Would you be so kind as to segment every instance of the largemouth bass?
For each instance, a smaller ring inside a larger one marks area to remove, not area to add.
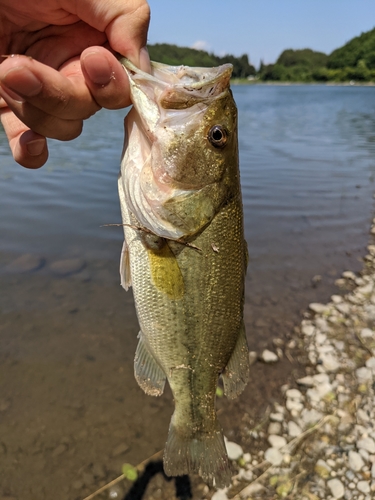
[[[218,378],[222,375],[224,394],[233,399],[243,390],[248,378],[248,351],[243,321],[244,279],[247,263],[247,253],[243,230],[243,220],[238,161],[237,128],[237,110],[229,86],[232,66],[228,64],[215,68],[174,67],[152,62],[152,74],[143,73],[124,58],[122,62],[129,77],[133,107],[125,119],[125,142],[119,182],[119,192],[125,237],[120,267],[122,284],[126,290],[132,284],[140,330],[134,365],[136,379],[143,390],[150,395],[161,396],[167,379],[173,394],[175,407],[164,452],[164,468],[167,475],[173,476],[197,472],[206,481],[220,488],[230,484],[231,472],[222,432],[215,412],[215,400]]]

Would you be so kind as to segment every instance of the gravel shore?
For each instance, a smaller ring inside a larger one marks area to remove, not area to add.
[[[300,326],[295,340],[296,348],[306,359],[306,375],[287,386],[283,386],[284,404],[273,404],[263,422],[254,430],[250,430],[254,446],[245,451],[234,443],[227,443],[229,456],[238,463],[238,471],[229,490],[219,490],[212,496],[212,500],[241,499],[276,499],[317,500],[321,499],[370,500],[375,497],[375,400],[374,396],[375,378],[375,245],[369,245],[362,272],[358,275],[347,270],[336,283],[342,294],[333,295],[327,304],[311,303]],[[260,356],[264,362],[276,362],[281,350],[277,349],[275,353],[265,352]],[[375,233],[375,225],[370,232]]]

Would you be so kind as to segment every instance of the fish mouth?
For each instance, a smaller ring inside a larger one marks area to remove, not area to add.
[[[143,90],[149,88],[153,90],[153,99],[158,103],[161,108],[168,109],[186,109],[191,107],[200,102],[219,97],[224,92],[229,88],[231,74],[234,67],[229,63],[214,68],[179,66],[172,66],[156,62],[151,62],[151,74],[144,72],[138,68],[126,58],[121,58],[120,61],[124,67],[129,77],[131,84],[138,86],[142,86]],[[151,97],[150,93],[146,93]]]

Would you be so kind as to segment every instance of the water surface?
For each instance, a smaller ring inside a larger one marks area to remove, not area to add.
[[[136,346],[138,329],[131,292],[125,293],[119,285],[118,265],[122,242],[122,229],[100,226],[121,221],[117,192],[117,178],[123,138],[123,111],[102,111],[86,123],[83,135],[74,142],[62,143],[51,141],[48,165],[37,171],[29,171],[16,165],[10,157],[4,134],[0,138],[0,496],[61,500],[80,499],[119,474],[122,462],[138,463],[163,447],[173,406],[169,391],[161,398],[146,397],[134,382],[132,363]],[[250,254],[245,310],[245,319],[250,348],[258,351],[271,346],[273,337],[286,339],[310,301],[325,301],[335,290],[334,281],[344,269],[360,270],[372,217],[375,164],[375,99],[372,87],[288,86],[253,86],[234,86],[233,92],[238,105],[241,173],[245,215],[245,228]],[[293,367],[286,359],[274,366],[254,365],[250,383],[238,406],[223,400],[221,419],[228,437],[238,427],[245,412],[252,419],[258,418],[269,401],[279,397],[279,388],[287,379]],[[25,253],[40,259],[41,267],[33,272],[23,273],[9,265]],[[78,259],[77,272],[62,277],[53,271],[53,264],[62,259]],[[319,286],[311,286],[315,275],[322,277]]]

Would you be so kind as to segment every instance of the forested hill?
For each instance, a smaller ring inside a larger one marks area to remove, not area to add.
[[[153,45],[147,45],[151,60],[160,62],[171,65],[179,65],[196,66],[211,67],[220,65],[226,63],[231,63],[233,66],[233,77],[238,78],[245,78],[256,74],[255,68],[249,62],[247,54],[237,57],[228,54],[223,57],[216,56],[215,54],[200,50],[168,44],[157,44]]]
[[[247,54],[237,57],[228,54],[222,57],[200,50],[168,44],[157,44],[148,46],[151,59],[157,61],[172,65],[204,66],[209,67],[215,66],[229,62],[234,66],[233,77],[238,78],[249,78],[264,81],[299,82],[325,82],[329,81],[344,82],[350,81],[361,82],[375,81],[375,28],[352,39],[343,46],[335,50],[329,55],[309,49],[288,49],[283,51],[275,63],[267,65],[261,63],[258,71],[250,64]]]
[[[375,81],[375,27],[373,30],[363,33],[359,36],[352,39],[343,46],[335,50],[329,55],[307,49],[301,50],[294,50],[290,49],[283,52],[279,57],[275,64],[267,65],[261,65],[257,76],[261,80],[265,81],[269,80],[274,81],[299,81],[303,82],[320,81],[335,81],[342,82],[354,80],[362,82],[371,81]]]

